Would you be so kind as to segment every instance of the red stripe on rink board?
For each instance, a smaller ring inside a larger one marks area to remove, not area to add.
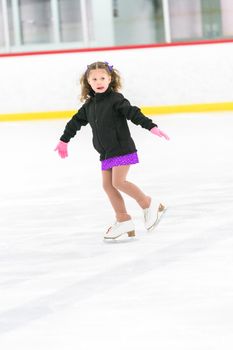
[[[233,43],[233,39],[207,40],[188,42],[181,42],[165,43],[157,44],[135,45],[127,45],[121,46],[103,47],[86,48],[76,49],[53,50],[38,51],[22,52],[4,53],[0,53],[0,57],[16,57],[20,56],[43,55],[58,54],[79,53],[88,52],[105,51],[109,51],[137,49],[158,48],[164,47],[162,48],[177,46],[199,45],[214,44]]]

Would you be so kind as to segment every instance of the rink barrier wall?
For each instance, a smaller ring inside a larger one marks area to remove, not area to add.
[[[140,107],[143,114],[150,116],[169,114],[188,113],[216,112],[223,111],[233,111],[233,102],[228,102],[224,103],[220,103],[198,104],[190,105],[168,106],[152,106]],[[0,122],[16,121],[39,120],[60,119],[71,118],[77,111],[73,110],[71,111],[59,111],[41,112],[37,112],[18,114],[6,114],[0,115]]]
[[[96,61],[107,61],[113,64],[120,72],[123,78],[123,86],[122,93],[132,104],[141,107],[143,113],[150,116],[167,114],[224,111],[233,111],[233,71],[232,67],[233,47],[233,39],[224,40],[145,45],[65,50],[0,54],[0,121],[34,120],[68,118],[76,112],[80,107],[79,97],[80,91],[79,79],[88,63]]]

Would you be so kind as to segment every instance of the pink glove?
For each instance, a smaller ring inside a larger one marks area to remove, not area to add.
[[[170,140],[169,136],[167,135],[157,127],[153,127],[150,131],[151,133],[155,135],[160,137],[164,137],[166,140]]]
[[[62,159],[63,158],[68,157],[68,144],[62,141],[59,141],[59,142],[54,150],[54,151],[58,151],[58,153]]]

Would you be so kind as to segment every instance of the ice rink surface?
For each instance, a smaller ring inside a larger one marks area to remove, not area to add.
[[[83,128],[69,146],[69,158],[63,160],[53,151],[67,121],[41,121],[0,124],[1,172],[0,195],[0,349],[5,350],[110,350],[210,350],[233,350],[233,113],[222,113],[179,115],[154,117],[154,121],[172,138],[169,142],[155,137],[141,128],[130,124],[132,135],[138,148],[140,163],[131,167],[128,179],[134,182],[148,194],[161,199],[168,205],[168,210],[154,233],[144,232],[141,210],[131,198],[125,197],[128,208],[135,222],[137,235],[135,239],[123,238],[113,242],[103,242],[103,234],[115,219],[106,196],[102,189],[100,165],[97,153],[92,149],[90,127]]]

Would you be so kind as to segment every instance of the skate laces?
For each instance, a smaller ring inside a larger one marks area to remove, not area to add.
[[[113,225],[109,227],[106,233],[108,233],[112,230],[113,230],[117,227],[119,226],[119,222],[116,221]]]

